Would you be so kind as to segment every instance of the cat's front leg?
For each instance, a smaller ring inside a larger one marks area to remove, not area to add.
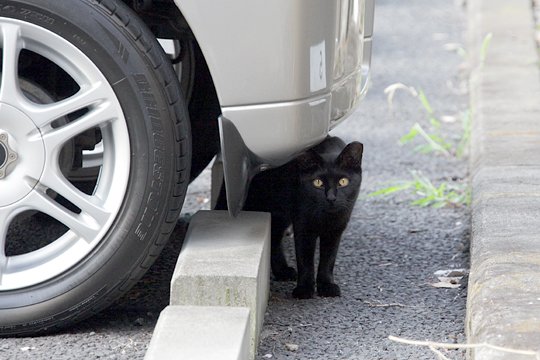
[[[320,258],[317,279],[317,292],[319,296],[326,297],[333,297],[340,296],[341,292],[339,286],[334,281],[334,277],[333,272],[342,233],[342,231],[333,231],[321,234],[320,239]]]
[[[314,273],[314,258],[317,235],[304,224],[294,224],[294,230],[295,248],[298,272],[297,287],[294,289],[292,294],[294,298],[303,299],[313,298],[315,288]]]
[[[282,240],[285,231],[289,224],[285,219],[277,216],[272,216],[271,237],[271,266],[272,272],[276,281],[293,281],[297,279],[297,274],[294,268],[288,266],[282,247]]]

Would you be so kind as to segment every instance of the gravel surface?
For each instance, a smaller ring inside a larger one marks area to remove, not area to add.
[[[410,206],[411,195],[399,194],[395,196],[364,198],[360,200],[342,242],[335,272],[344,296],[334,299],[293,300],[290,295],[295,283],[272,283],[270,301],[263,330],[258,359],[437,359],[428,349],[393,343],[386,338],[390,335],[415,339],[451,342],[464,341],[464,324],[466,293],[466,277],[456,289],[436,288],[430,285],[438,280],[433,273],[438,270],[468,267],[469,212],[464,206],[438,209]],[[398,146],[398,140],[416,121],[426,124],[426,114],[419,101],[406,92],[397,92],[390,112],[383,91],[389,85],[399,82],[425,91],[436,114],[455,116],[467,108],[467,95],[463,90],[462,58],[447,49],[463,42],[464,12],[455,2],[445,0],[413,0],[403,1],[377,0],[374,46],[372,87],[360,109],[333,133],[348,141],[359,140],[365,144],[363,195],[376,190],[393,181],[409,179],[409,170],[420,170],[436,183],[467,180],[466,160],[434,155],[421,155],[413,152],[414,145]],[[168,303],[169,282],[184,235],[189,213],[207,206],[209,173],[205,172],[200,180],[191,185],[185,212],[163,254],[139,284],[109,309],[67,331],[54,335],[35,338],[0,339],[0,359],[142,359],[159,313]],[[457,121],[441,125],[449,137],[458,138],[461,123]],[[453,360],[464,359],[463,352],[450,351],[445,354]]]

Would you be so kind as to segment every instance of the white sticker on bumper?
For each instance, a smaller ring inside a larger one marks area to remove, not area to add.
[[[325,47],[325,42],[324,40],[320,43],[310,47],[310,91],[315,92],[320,90],[326,88],[326,63],[325,56],[326,58]]]

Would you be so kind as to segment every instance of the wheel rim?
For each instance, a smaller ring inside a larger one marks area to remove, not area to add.
[[[38,284],[55,278],[86,258],[105,236],[119,212],[126,193],[130,167],[130,147],[127,125],[119,102],[112,88],[105,77],[92,61],[72,44],[48,30],[23,21],[0,17],[0,43],[2,50],[2,61],[0,89],[0,144],[2,148],[0,170],[4,175],[0,180],[0,291],[19,289]],[[18,69],[19,54],[23,49],[36,53],[54,63],[69,75],[80,87],[76,93],[64,99],[48,104],[38,104],[28,99],[21,90]],[[91,192],[87,194],[76,187],[67,179],[59,165],[59,157],[64,144],[89,129],[99,129],[102,136],[103,153],[100,172]],[[22,254],[12,255],[6,252],[8,229],[21,214],[29,211],[44,213],[63,225],[68,230],[50,239],[46,245]],[[70,122],[59,126],[57,119],[68,116],[72,117]],[[57,200],[57,194],[72,205],[67,207]]]

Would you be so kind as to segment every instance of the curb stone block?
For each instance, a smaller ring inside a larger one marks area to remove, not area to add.
[[[477,70],[471,80],[471,104],[473,120],[471,139],[471,166],[473,170],[481,166],[508,165],[539,165],[537,154],[540,152],[540,101],[540,81],[530,81],[540,78],[539,68],[535,65],[521,68],[512,67],[504,68],[484,68]]]
[[[520,197],[497,197],[489,199],[476,201],[476,196],[473,200],[472,216],[473,216],[472,228],[473,237],[482,236],[495,237],[509,237],[523,235],[537,235],[540,228],[540,198]]]
[[[468,291],[466,329],[468,342],[489,344],[517,350],[540,351],[540,211],[540,87],[539,59],[534,38],[534,24],[530,0],[468,0],[469,46],[473,69],[470,80],[470,94],[473,123],[471,137],[472,212],[471,265]],[[481,360],[510,360],[535,359],[533,355],[520,355],[483,347],[469,350],[468,359]],[[493,34],[485,55],[485,62],[480,64],[482,42],[487,33]]]
[[[536,198],[540,196],[540,166],[518,166],[510,165],[508,166],[485,166],[477,170],[472,177],[472,185],[475,190],[475,200],[506,197],[525,197]]]
[[[194,360],[245,360],[249,358],[250,349],[249,332],[249,308],[226,307],[179,306],[168,306],[161,313],[144,360],[175,360],[179,359]]]
[[[471,145],[471,162],[477,170],[478,169],[487,166],[509,166],[514,165],[533,166],[537,164],[540,152],[540,133],[536,134],[529,134],[523,133],[521,134],[484,134],[480,139],[476,136],[472,136],[472,141],[482,142],[481,145]]]
[[[192,217],[186,238],[171,281],[170,305],[226,306],[250,308],[251,314],[250,327],[251,349],[251,357],[255,356],[256,350],[269,295],[270,263],[270,213],[242,212],[235,218],[230,217],[227,211],[200,211]]]
[[[536,263],[540,257],[540,236],[536,235],[521,235],[502,236],[492,235],[475,235],[474,245],[471,249],[471,255],[476,259],[475,272],[479,272],[484,267],[488,264],[500,261],[505,263],[509,259],[513,259],[512,263],[517,264],[526,261]]]
[[[474,94],[478,100],[476,105],[481,108],[485,104],[508,110],[514,105],[514,110],[520,110],[521,106],[515,106],[516,103],[521,103],[529,107],[537,108],[537,104],[527,101],[539,91],[540,85],[530,81],[531,77],[539,73],[536,63],[524,66],[514,66],[516,65],[487,67],[487,65],[480,68],[476,69],[472,81],[476,88]]]

